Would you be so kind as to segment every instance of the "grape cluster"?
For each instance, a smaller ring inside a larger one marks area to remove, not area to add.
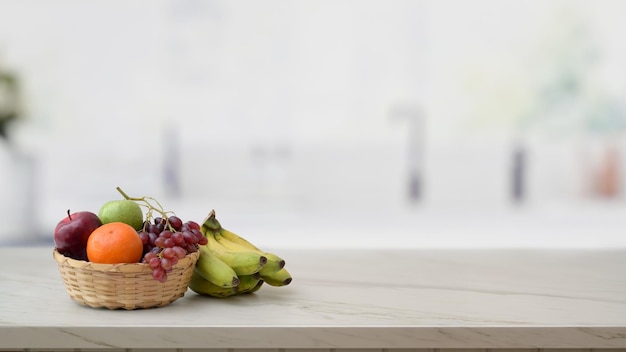
[[[187,254],[192,253],[197,251],[199,245],[205,245],[208,239],[201,234],[199,224],[193,221],[183,222],[178,216],[172,215],[166,218],[160,217],[154,218],[153,223],[149,221],[144,222],[144,226],[138,233],[144,245],[143,257],[142,262],[148,264],[152,270],[152,275],[154,279],[164,283],[167,279],[167,273],[171,272],[173,266],[177,264],[180,259],[184,258]]]

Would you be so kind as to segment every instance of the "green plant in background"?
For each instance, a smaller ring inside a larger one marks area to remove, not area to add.
[[[0,137],[8,140],[8,135],[9,125],[16,120],[21,117],[19,109],[19,90],[17,76],[0,66]]]
[[[510,35],[518,34],[481,57],[484,61],[465,64],[466,99],[470,101],[470,125],[476,128],[508,130],[515,136],[536,136],[542,134],[562,138],[584,132],[591,117],[590,111],[597,108],[593,100],[602,93],[594,77],[602,58],[602,44],[595,39],[594,24],[586,15],[583,9],[568,6],[564,8],[546,8],[550,15],[546,25],[524,31],[517,28],[509,28]]]
[[[534,102],[527,112],[519,122],[520,127],[524,129],[533,129],[551,134],[565,135],[574,134],[584,129],[587,112],[590,98],[596,95],[596,86],[592,84],[594,70],[601,57],[600,51],[597,45],[584,21],[580,20],[566,27],[564,32],[559,33],[554,44],[547,43],[549,48],[540,48],[539,53],[540,57],[536,79],[536,92]]]
[[[18,118],[17,99],[17,82],[14,76],[0,72],[0,137],[4,138],[8,138],[8,127],[10,123]]]
[[[608,95],[604,95],[599,97],[591,103],[586,116],[585,126],[587,131],[595,134],[606,135],[618,133],[622,131],[626,131],[626,108],[625,103],[616,98]]]
[[[617,93],[609,90],[606,83],[601,80],[599,72],[603,67],[603,61],[610,53],[594,35],[593,23],[588,20],[583,13],[575,12],[576,16],[571,16],[562,22],[543,44],[537,47],[529,66],[534,68],[528,72],[532,78],[529,87],[533,93],[530,102],[517,116],[512,126],[524,134],[545,134],[552,138],[562,138],[593,135],[606,136],[626,130],[626,110]]]

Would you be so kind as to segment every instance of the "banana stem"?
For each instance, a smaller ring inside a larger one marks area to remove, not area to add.
[[[215,210],[211,210],[211,211],[208,216],[207,216],[203,222],[203,225],[212,230],[219,230],[221,229],[221,225],[216,218]]]

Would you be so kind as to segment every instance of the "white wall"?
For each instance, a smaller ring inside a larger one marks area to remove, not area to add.
[[[625,54],[615,36],[625,7],[618,2],[605,2],[587,15],[591,2],[504,3],[488,1],[198,1],[28,1],[6,0],[0,2],[0,63],[17,70],[24,88],[25,123],[15,127],[13,138],[21,153],[32,157],[35,176],[30,184],[2,188],[1,214],[23,214],[28,205],[16,205],[7,200],[35,190],[35,230],[46,232],[68,208],[92,208],[116,195],[114,188],[119,185],[133,195],[151,195],[183,206],[195,217],[199,207],[221,207],[229,212],[280,211],[356,211],[375,208],[406,210],[409,121],[393,118],[390,112],[401,104],[416,105],[425,118],[423,135],[424,208],[509,209],[508,180],[511,147],[524,113],[535,106],[545,77],[542,72],[556,55],[540,56],[543,43],[560,36],[559,28],[575,28],[581,18],[589,24],[605,62],[587,78],[585,96],[597,97],[602,90],[623,100],[625,79],[611,74]],[[588,200],[586,171],[579,149],[604,138],[589,137],[573,117],[555,133],[531,130],[527,134],[532,159],[529,190],[532,203]],[[2,180],[16,180],[17,164],[6,157],[0,166]],[[164,175],[169,164],[178,172],[179,188],[171,186]],[[564,17],[563,8],[584,9]],[[15,225],[6,236],[21,230]]]

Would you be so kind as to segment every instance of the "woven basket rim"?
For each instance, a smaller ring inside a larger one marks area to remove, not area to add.
[[[132,273],[151,272],[152,270],[147,263],[130,263],[108,264],[95,263],[87,261],[79,260],[68,257],[60,253],[56,247],[53,250],[53,256],[56,262],[60,265],[66,266],[78,269],[102,272],[117,272]],[[188,255],[179,260],[176,266],[187,266],[187,262],[196,261],[199,256],[199,251],[187,254]]]

